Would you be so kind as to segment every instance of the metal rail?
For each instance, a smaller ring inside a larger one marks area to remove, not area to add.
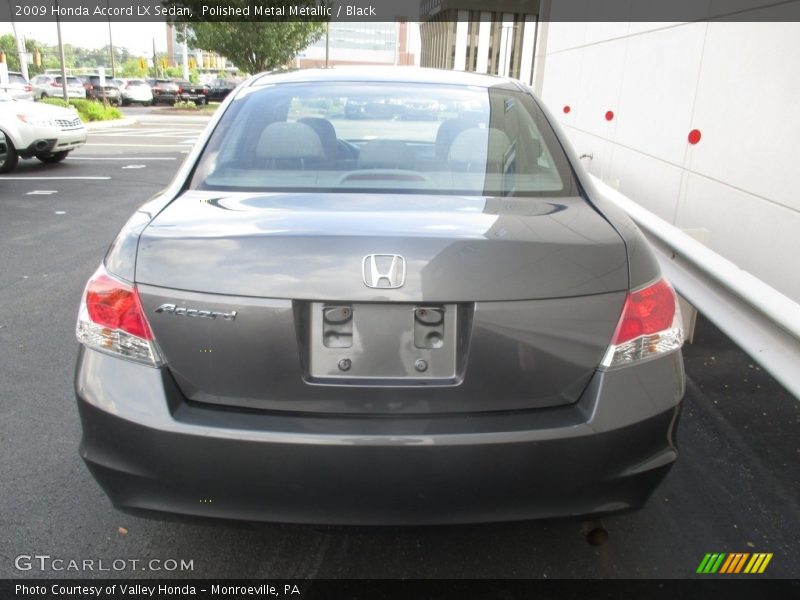
[[[724,332],[798,399],[800,399],[800,305],[659,217],[648,211],[596,177],[592,177],[596,189],[609,200],[625,211],[641,229],[653,246],[664,273],[684,298]],[[790,270],[797,265],[789,264]]]

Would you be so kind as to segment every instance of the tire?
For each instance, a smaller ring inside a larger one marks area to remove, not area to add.
[[[130,100],[124,99],[122,99],[121,102],[121,106],[127,107],[128,106],[131,104]]]
[[[37,154],[35,155],[37,159],[46,164],[54,164],[62,161],[66,158],[70,151],[68,150],[66,151],[62,151],[49,154]]]
[[[40,98],[38,99],[43,100],[49,97],[49,95],[48,94],[43,92],[40,97]]]
[[[154,103],[151,101],[146,101],[141,103],[143,107],[148,107],[152,105]]]
[[[8,136],[6,136],[6,141],[7,151],[5,160],[0,165],[0,173],[9,173],[15,169],[19,160],[19,156],[12,142]]]

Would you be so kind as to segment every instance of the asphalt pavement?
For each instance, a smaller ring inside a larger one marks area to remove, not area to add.
[[[26,159],[11,176],[0,176],[0,444],[0,577],[243,577],[276,578],[327,577],[488,578],[692,577],[706,552],[769,552],[775,555],[762,577],[800,577],[800,435],[800,404],[701,316],[694,343],[685,348],[688,388],[677,435],[682,457],[643,510],[602,520],[611,537],[599,548],[586,544],[580,521],[558,521],[424,528],[340,528],[210,521],[162,522],[129,516],[114,510],[77,455],[80,427],[71,384],[77,348],[73,330],[82,286],[100,262],[111,240],[136,208],[169,183],[205,122],[205,118],[169,116],[152,109],[125,109],[140,121],[135,125],[90,133],[89,143],[57,166]],[[193,570],[167,572],[127,567],[121,571],[89,571],[19,570],[19,555],[43,555],[66,560],[103,560],[106,568],[116,559],[192,561]]]

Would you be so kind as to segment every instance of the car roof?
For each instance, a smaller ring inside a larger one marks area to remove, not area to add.
[[[509,78],[470,72],[410,67],[382,67],[343,67],[339,68],[290,70],[279,72],[269,72],[258,75],[251,81],[251,87],[281,83],[326,82],[374,82],[419,83],[481,87],[485,88],[490,87],[503,86],[518,90],[520,85]]]

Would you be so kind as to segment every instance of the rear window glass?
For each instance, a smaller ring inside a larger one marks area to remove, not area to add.
[[[248,88],[236,98],[217,126],[196,167],[191,184],[194,189],[257,191],[371,191],[528,196],[575,196],[576,187],[569,165],[553,132],[534,100],[526,94],[499,87],[489,88],[421,84],[313,82]]]
[[[132,86],[136,86],[147,85],[145,81],[137,79],[130,79],[132,80],[128,80],[128,85]]]
[[[9,81],[10,83],[19,84],[27,84],[27,82],[25,78],[20,74],[9,73]]]

